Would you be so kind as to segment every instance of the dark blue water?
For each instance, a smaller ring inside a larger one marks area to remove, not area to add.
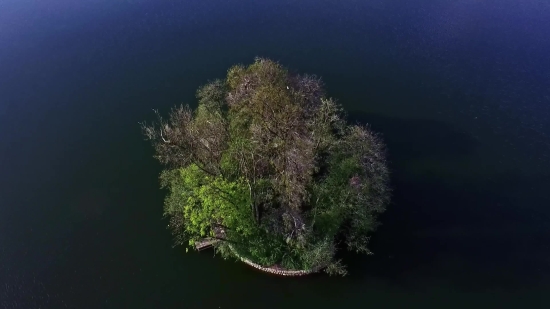
[[[84,0],[4,1],[0,5],[0,308],[336,308],[422,307],[547,308],[550,304],[550,165],[550,6],[547,1],[329,1],[129,1]],[[394,193],[393,202],[381,219],[384,224],[371,239],[372,257],[343,254],[351,276],[333,279],[322,275],[298,279],[272,278],[238,263],[212,258],[212,252],[185,254],[183,248],[175,247],[162,215],[163,195],[156,180],[161,168],[152,158],[152,150],[140,134],[138,122],[153,119],[152,108],[166,113],[173,104],[193,103],[195,89],[209,80],[222,77],[230,64],[251,62],[255,56],[270,57],[297,71],[321,75],[331,96],[337,97],[349,113],[350,120],[367,123],[383,134],[388,146]]]

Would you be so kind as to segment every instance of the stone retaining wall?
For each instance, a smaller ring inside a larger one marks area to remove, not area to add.
[[[269,273],[282,276],[302,276],[318,272],[321,269],[319,268],[307,270],[290,270],[280,269],[272,267],[265,267],[255,263],[250,260],[245,258],[241,256],[230,246],[229,247],[233,252],[242,262],[259,270]]]
[[[313,269],[307,270],[291,270],[281,269],[274,267],[265,267],[253,262],[250,260],[241,256],[230,244],[228,244],[230,249],[242,262],[259,270],[269,273],[282,276],[302,276],[319,272],[323,267],[317,267]],[[202,243],[208,243],[208,238],[202,241],[195,244],[198,250],[206,246]],[[224,234],[219,234],[222,236]],[[211,243],[212,245],[215,241]]]

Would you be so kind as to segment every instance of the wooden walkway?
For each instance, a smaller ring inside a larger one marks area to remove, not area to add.
[[[199,251],[213,247],[213,245],[219,242],[220,240],[215,238],[209,237],[207,237],[195,242],[195,246],[198,251]],[[216,227],[213,228],[213,229],[216,236],[217,237],[222,239],[225,238],[225,232],[222,228]]]
[[[216,243],[220,241],[217,239],[210,238],[206,238],[199,241],[195,242],[195,246],[198,251],[199,251],[210,248]]]

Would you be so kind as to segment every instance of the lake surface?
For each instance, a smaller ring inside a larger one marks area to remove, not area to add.
[[[408,307],[461,308],[550,308],[550,66],[550,3],[542,0],[436,1],[328,0],[280,1],[207,1],[7,0],[0,2],[0,308],[403,308]],[[163,194],[156,178],[162,167],[153,159],[151,146],[142,138],[138,122],[154,120],[153,108],[166,114],[174,104],[194,103],[195,88],[224,74],[233,63],[251,63],[255,56],[269,57],[298,72],[322,75],[329,93],[343,104],[352,120],[370,124],[388,143],[394,201],[381,218],[383,224],[371,239],[372,256],[344,255],[350,275],[342,278],[319,275],[295,279],[279,278],[260,273],[242,264],[213,257],[211,251],[185,254],[183,247],[172,248],[172,238],[162,217]]]

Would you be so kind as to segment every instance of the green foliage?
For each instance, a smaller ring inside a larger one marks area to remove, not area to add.
[[[254,234],[257,228],[250,212],[251,201],[248,187],[244,179],[239,179],[235,181],[228,181],[221,176],[213,177],[206,174],[195,165],[190,166],[179,170],[179,179],[173,179],[171,197],[173,199],[165,210],[168,215],[177,212],[181,212],[186,223],[184,227],[186,235],[192,235],[190,240],[194,243],[204,237],[208,236],[215,237],[214,224],[218,224],[228,230],[227,233],[233,233],[239,237],[247,237]]]
[[[193,112],[187,107],[174,109],[168,122],[159,117],[159,126],[143,126],[144,132],[157,151],[156,158],[170,165],[160,176],[162,187],[168,189],[164,210],[176,239],[176,244],[192,244],[205,238],[217,238],[216,251],[226,258],[238,255],[265,266],[277,265],[289,269],[311,269],[324,268],[330,274],[344,275],[346,271],[341,261],[334,258],[336,251],[335,239],[343,237],[349,249],[370,253],[367,247],[369,235],[377,227],[376,216],[383,211],[389,201],[388,172],[385,162],[384,146],[380,139],[366,127],[346,125],[344,110],[334,100],[325,97],[320,80],[315,77],[290,74],[284,67],[272,61],[259,58],[249,66],[237,65],[229,69],[225,80],[215,80],[197,90],[198,108]]]
[[[242,79],[246,73],[246,68],[242,65],[235,65],[229,69],[227,74],[226,81],[227,86],[232,90],[234,90],[242,83]]]
[[[197,92],[198,105],[208,107],[208,108],[219,109],[224,105],[225,97],[227,91],[227,87],[224,81],[216,80],[203,86],[198,89]]]

